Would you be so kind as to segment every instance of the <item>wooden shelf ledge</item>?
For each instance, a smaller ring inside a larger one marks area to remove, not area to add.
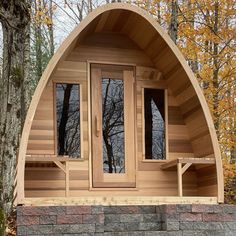
[[[64,156],[50,155],[26,155],[26,162],[51,162],[58,161],[63,162],[74,161],[78,161],[80,162],[85,160],[81,158],[72,158],[68,156]]]
[[[26,155],[26,162],[38,163],[39,162],[51,162],[55,164],[65,175],[65,196],[68,197],[69,197],[69,180],[70,182],[69,175],[69,162],[74,161],[78,161],[80,162],[85,160],[81,158],[71,158],[68,156],[47,155]]]
[[[168,162],[161,165],[161,169],[164,170],[176,170],[177,168],[178,186],[178,196],[181,197],[183,196],[183,182],[182,177],[183,179],[183,174],[193,165],[215,165],[216,162],[214,158],[176,158],[178,159],[174,160]]]
[[[178,162],[179,163],[184,164],[198,165],[201,164],[205,165],[206,164],[212,165],[210,164],[215,164],[216,162],[214,158],[177,158],[176,160],[172,160],[161,165],[161,169],[164,170],[169,170],[174,168],[172,167],[177,167]]]

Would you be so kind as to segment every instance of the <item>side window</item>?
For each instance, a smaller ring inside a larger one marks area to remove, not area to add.
[[[57,128],[56,126],[57,132],[56,130],[57,136],[57,155],[67,156],[75,158],[80,158],[81,154],[81,130],[80,123],[81,125],[80,118],[81,120],[80,111],[80,85],[76,84],[56,83],[55,87],[56,93],[56,120]]]
[[[165,121],[166,117],[165,116],[165,90],[161,89],[156,89],[144,88],[144,124],[145,158],[147,160],[162,160],[166,159],[166,140]]]

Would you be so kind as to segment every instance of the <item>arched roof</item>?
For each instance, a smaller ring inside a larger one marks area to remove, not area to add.
[[[73,48],[85,38],[91,34],[97,32],[104,32],[109,31],[125,34],[133,41],[149,56],[152,61],[154,66],[162,73],[163,77],[171,81],[178,78],[180,83],[191,84],[196,93],[204,113],[209,131],[211,137],[216,160],[218,189],[218,202],[223,201],[223,175],[220,151],[214,126],[207,104],[201,89],[193,73],[187,64],[183,56],[167,34],[161,28],[155,19],[142,9],[130,4],[120,3],[111,3],[98,8],[89,14],[71,33],[62,44],[50,61],[39,82],[31,102],[26,119],[21,139],[18,162],[17,173],[17,177],[18,181],[17,188],[18,201],[24,198],[24,178],[25,156],[29,134],[37,105],[44,89],[50,77],[60,61],[68,55]]]

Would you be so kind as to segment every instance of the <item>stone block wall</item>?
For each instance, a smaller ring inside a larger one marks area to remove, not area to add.
[[[201,236],[205,235],[210,236],[236,236],[236,206],[232,205],[170,205],[148,206],[17,206],[17,235],[32,235],[36,236],[49,235],[60,235],[64,236],[77,235],[82,235],[86,236],[93,235],[120,235],[124,236],[135,235],[145,235],[149,236],[153,235],[168,236]]]

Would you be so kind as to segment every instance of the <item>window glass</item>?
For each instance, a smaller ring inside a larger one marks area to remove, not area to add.
[[[162,160],[166,158],[165,147],[165,103],[164,94],[165,96],[164,90],[158,89],[154,89],[144,88],[144,100],[145,134],[145,159]]]
[[[108,79],[104,78],[102,81],[102,105],[103,112],[102,110],[103,124],[103,169],[104,173],[125,173],[124,135],[124,87],[123,80],[119,79]]]
[[[71,157],[75,157],[77,158],[81,156],[80,149],[80,142],[81,144],[80,135],[80,88],[78,84],[73,84],[57,83],[56,86],[56,105],[57,127],[57,151],[58,155],[67,155]]]

